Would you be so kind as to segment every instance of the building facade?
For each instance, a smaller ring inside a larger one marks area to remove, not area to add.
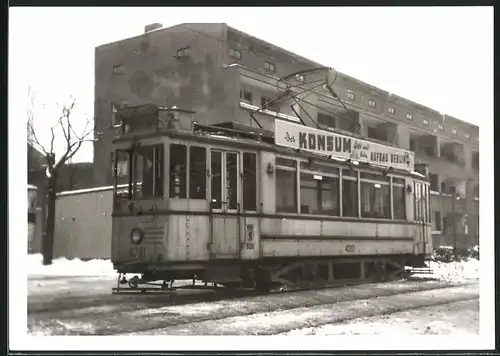
[[[103,45],[95,49],[95,130],[103,133],[103,138],[94,143],[94,186],[112,185],[112,142],[120,123],[116,122],[114,114],[118,108],[150,103],[193,110],[198,124],[211,124],[232,121],[272,129],[275,117],[314,126],[325,126],[344,132],[355,132],[363,137],[416,152],[416,163],[423,162],[428,164],[432,188],[432,213],[435,235],[433,239],[437,245],[446,245],[464,248],[478,243],[479,229],[479,164],[478,127],[400,97],[339,72],[335,73],[332,87],[338,98],[334,98],[325,88],[315,85],[323,74],[319,71],[295,76],[290,80],[299,88],[308,89],[305,93],[295,92],[297,100],[287,97],[282,100],[272,101],[282,93],[279,78],[301,71],[322,67],[322,65],[237,30],[225,24],[182,24],[167,28],[157,24],[146,27],[145,33],[135,37]],[[264,104],[267,110],[255,113]]]

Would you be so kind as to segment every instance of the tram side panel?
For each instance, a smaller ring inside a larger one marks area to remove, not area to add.
[[[370,222],[352,222],[332,221],[302,220],[290,218],[291,219],[263,219],[261,236],[263,257],[319,256],[379,255],[396,254],[412,254],[414,249],[413,226],[409,224],[398,224]]]

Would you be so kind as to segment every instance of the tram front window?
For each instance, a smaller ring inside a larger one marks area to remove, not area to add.
[[[163,145],[153,145],[151,146],[142,146],[134,151],[133,170],[133,198],[144,199],[163,196]]]
[[[130,174],[129,176],[130,160],[131,156],[130,151],[117,150],[115,154],[114,171],[114,175],[116,188],[116,192],[115,194],[116,198],[129,198],[129,190]]]

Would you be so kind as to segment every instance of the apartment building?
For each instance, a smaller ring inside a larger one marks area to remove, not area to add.
[[[99,46],[95,51],[95,128],[104,138],[94,143],[94,185],[112,185],[111,146],[118,126],[114,114],[119,107],[153,103],[195,111],[196,119],[201,125],[232,121],[261,126],[272,130],[275,118],[332,128],[344,132],[355,132],[366,138],[414,151],[418,162],[428,163],[433,193],[432,206],[436,244],[465,247],[478,243],[479,199],[478,172],[479,168],[478,127],[423,106],[341,73],[336,73],[333,89],[339,98],[334,98],[324,87],[314,87],[313,83],[322,72],[305,73],[292,78],[296,85],[311,90],[298,96],[298,103],[290,98],[279,101],[271,100],[280,95],[279,78],[293,73],[323,66],[322,65],[242,32],[223,23],[204,24],[191,23],[162,28],[160,24],[146,25],[145,32],[135,37]],[[253,113],[265,104],[266,110]]]

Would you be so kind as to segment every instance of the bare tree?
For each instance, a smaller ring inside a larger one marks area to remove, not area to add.
[[[47,184],[48,189],[47,206],[47,218],[42,240],[42,245],[43,265],[51,265],[53,256],[55,217],[55,204],[61,167],[73,157],[80,149],[84,142],[93,142],[97,137],[94,132],[93,126],[87,117],[84,129],[79,133],[76,132],[72,124],[72,115],[75,105],[75,99],[72,99],[69,105],[63,105],[60,116],[55,124],[50,127],[51,136],[50,141],[50,145],[48,148],[41,143],[34,128],[34,93],[29,89],[29,103],[27,111],[28,123],[28,142],[34,147],[40,150],[45,156]],[[58,134],[65,139],[65,147],[56,161],[54,147],[54,140]]]

